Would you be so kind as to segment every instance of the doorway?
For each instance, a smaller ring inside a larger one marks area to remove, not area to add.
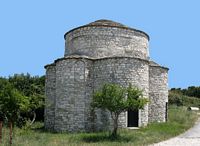
[[[138,114],[138,110],[134,110],[133,112],[133,110],[129,110],[128,113],[128,117],[127,115],[128,120],[126,121],[128,122],[127,125],[129,127],[138,127],[138,118],[139,120]]]

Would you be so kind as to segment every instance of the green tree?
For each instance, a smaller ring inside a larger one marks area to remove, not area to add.
[[[139,89],[135,87],[132,87],[131,84],[126,88],[124,88],[121,86],[117,84],[105,84],[102,88],[102,89],[96,92],[95,93],[93,97],[92,107],[97,108],[107,109],[110,113],[113,121],[113,130],[111,136],[115,137],[117,136],[118,124],[118,118],[120,114],[121,113],[129,110],[133,110],[142,109],[144,106],[148,101],[143,95],[142,90]]]
[[[36,76],[31,76],[31,75],[27,73],[28,74],[15,74],[14,76],[10,76],[8,80],[13,86],[25,96],[27,96],[29,100],[30,106],[29,105],[29,110],[22,114],[22,119],[32,118],[32,121],[30,125],[35,121],[36,117],[38,118],[36,119],[42,120],[44,119],[43,115],[44,111],[44,96],[45,80],[45,76],[40,76],[42,77]]]
[[[21,112],[27,111],[29,107],[29,101],[27,97],[22,95],[19,91],[14,88],[8,81],[4,79],[0,79],[0,110],[3,115],[4,118],[5,116],[8,120],[10,129],[10,144],[12,144],[12,133],[13,125],[16,120]]]
[[[32,113],[33,117],[32,120],[30,124],[30,126],[33,124],[36,118],[36,114],[37,116],[36,111],[36,110],[40,109],[44,109],[44,95],[36,94],[35,94],[30,97],[32,98],[29,98],[29,108],[28,112],[30,116]]]
[[[200,86],[195,86],[197,87],[193,86],[189,86],[189,87],[185,89],[177,88],[171,88],[170,92],[171,91],[174,92],[175,94],[175,92],[179,94],[187,95],[187,96],[200,98]]]

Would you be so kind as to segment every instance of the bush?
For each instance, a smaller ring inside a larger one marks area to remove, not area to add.
[[[187,106],[187,107],[191,106],[195,106],[200,107],[200,100],[199,98],[187,96],[182,94],[182,93],[174,91],[169,91],[169,104],[173,105],[182,106]]]

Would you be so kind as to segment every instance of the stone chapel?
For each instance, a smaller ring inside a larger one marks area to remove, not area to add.
[[[168,68],[161,66],[150,59],[149,54],[149,37],[145,32],[131,28],[119,23],[108,20],[97,20],[97,21],[75,28],[64,34],[65,46],[65,50],[64,57],[57,59],[52,63],[45,66],[46,70],[46,85],[45,90],[46,94],[45,107],[45,128],[54,131],[61,132],[65,131],[70,132],[87,132],[111,129],[110,128],[112,124],[111,116],[108,111],[99,109],[97,110],[92,110],[90,105],[93,93],[97,90],[101,88],[104,83],[117,83],[123,86],[128,86],[129,83],[143,90],[144,96],[150,100],[143,110],[133,111],[129,111],[121,114],[119,118],[119,126],[123,128],[130,127],[138,127],[145,126],[151,122],[165,122],[167,118],[168,90]]]

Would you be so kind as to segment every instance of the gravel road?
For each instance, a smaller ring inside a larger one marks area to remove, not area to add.
[[[195,126],[190,129],[184,133],[174,138],[158,143],[151,145],[152,146],[200,146],[200,117],[199,119],[196,123]]]

